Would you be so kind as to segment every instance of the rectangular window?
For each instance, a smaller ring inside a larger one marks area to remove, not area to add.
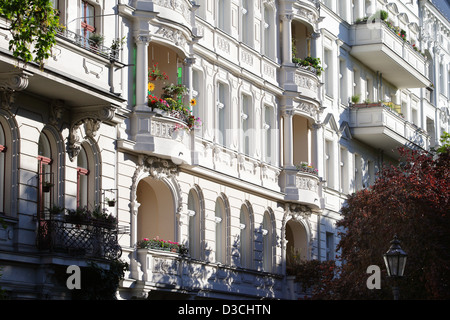
[[[218,89],[218,143],[225,146],[226,146],[227,141],[226,137],[227,121],[227,114],[228,110],[227,103],[227,88],[224,84],[220,83],[219,82]]]
[[[328,140],[325,143],[326,153],[325,155],[326,161],[325,165],[326,173],[327,186],[331,188],[335,188],[334,173],[334,161],[333,142]]]
[[[81,16],[81,20],[82,36],[87,39],[89,39],[90,35],[96,31],[95,24],[95,10],[94,6],[90,4],[85,1],[82,1]]]
[[[242,112],[241,116],[242,124],[242,150],[246,155],[250,155],[251,135],[251,129],[252,129],[250,124],[251,118],[251,97],[247,95],[242,95]]]
[[[326,260],[333,260],[335,259],[334,238],[334,234],[330,232],[326,232]]]
[[[271,158],[274,156],[272,152],[272,144],[273,136],[272,138],[273,130],[273,114],[272,110],[274,110],[269,106],[265,106],[264,111],[264,122],[263,126],[264,134],[264,152],[265,158],[264,160],[269,163],[273,163],[275,162],[275,158]]]
[[[345,148],[341,148],[340,151],[341,156],[340,171],[340,175],[341,183],[340,181],[341,187],[341,192],[346,193],[350,192],[349,191],[348,168],[348,152]]]

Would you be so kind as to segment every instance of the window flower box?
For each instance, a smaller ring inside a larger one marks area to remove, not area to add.
[[[138,241],[136,245],[137,249],[151,249],[172,252],[182,254],[182,255],[187,254],[188,250],[184,245],[179,243],[168,240],[162,240],[161,238],[160,240],[158,236],[152,239],[146,238],[145,238],[139,241]]]

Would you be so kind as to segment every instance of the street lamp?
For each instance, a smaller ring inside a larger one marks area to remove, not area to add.
[[[397,279],[403,277],[407,258],[407,255],[400,246],[400,242],[397,237],[397,235],[395,235],[393,240],[391,241],[391,245],[388,251],[383,255],[389,277],[394,279],[394,284],[393,288],[394,300],[399,300],[399,290],[397,284]]]

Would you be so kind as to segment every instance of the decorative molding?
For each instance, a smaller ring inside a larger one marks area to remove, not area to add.
[[[29,78],[33,74],[24,70],[16,72],[12,72],[0,73],[0,86],[1,102],[0,107],[6,110],[10,111],[15,101],[15,97],[14,96],[15,92],[25,90],[28,86],[29,82]]]
[[[177,165],[170,160],[157,158],[152,156],[145,156],[143,160],[143,171],[148,172],[151,177],[155,179],[160,180],[164,178],[171,179],[178,175],[179,170]]]
[[[116,107],[111,105],[105,106],[83,107],[75,109],[72,118],[72,125],[70,126],[67,150],[70,160],[73,161],[77,156],[81,148],[81,138],[79,135],[79,127],[84,124],[85,133],[87,138],[94,138],[102,122],[111,120],[114,116]]]
[[[156,32],[155,34],[160,35],[165,39],[167,39],[173,42],[175,46],[184,47],[188,41],[181,31],[174,29],[166,27],[160,27]]]
[[[52,125],[56,126],[59,124],[66,109],[64,101],[60,100],[54,100],[51,102],[50,109],[50,114],[49,121]]]

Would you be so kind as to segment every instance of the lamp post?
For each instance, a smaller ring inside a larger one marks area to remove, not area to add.
[[[393,240],[391,241],[391,245],[388,251],[383,255],[387,270],[388,276],[394,280],[393,291],[394,296],[394,300],[399,300],[399,291],[397,283],[397,280],[403,276],[407,258],[407,255],[400,246],[400,242],[397,237],[397,235],[395,235]]]

